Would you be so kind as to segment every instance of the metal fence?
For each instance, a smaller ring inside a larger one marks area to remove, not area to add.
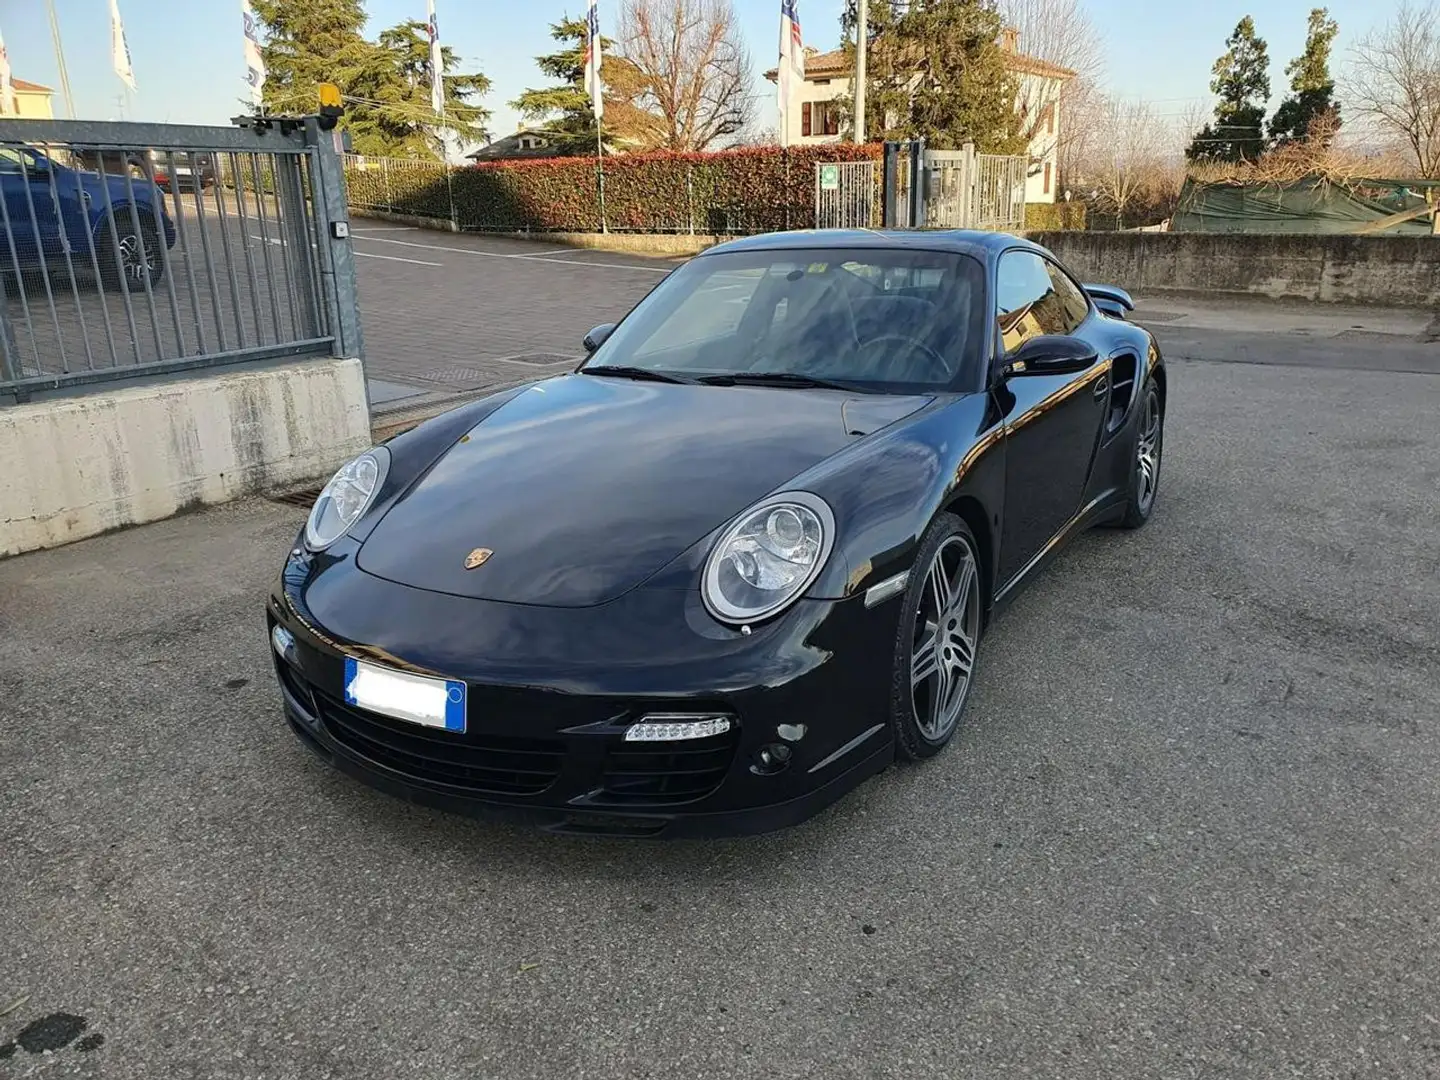
[[[925,150],[924,159],[927,179],[925,227],[951,229],[959,228],[998,231],[1018,231],[1025,227],[1025,193],[1028,162],[1027,157],[977,154],[972,144],[958,151]]]
[[[815,164],[815,228],[872,228],[879,216],[878,191],[876,182],[877,162],[866,161]]]
[[[345,154],[342,158],[350,205],[355,209],[407,214],[416,214],[415,190],[434,185],[446,193],[446,199],[433,207],[438,217],[447,213],[452,223],[457,219],[452,186],[452,168],[443,162]]]
[[[337,158],[313,118],[253,127],[222,128],[73,121],[0,121],[0,365],[0,404],[91,383],[215,365],[303,355],[361,355],[353,260],[347,237],[343,183]]]

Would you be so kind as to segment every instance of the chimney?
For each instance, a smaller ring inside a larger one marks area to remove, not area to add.
[[[1000,46],[1003,51],[1010,53],[1017,53],[1019,33],[1018,29],[1011,27],[1007,27],[1002,30],[1000,38]]]

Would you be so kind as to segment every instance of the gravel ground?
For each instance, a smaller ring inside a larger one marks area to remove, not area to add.
[[[159,1078],[784,1078],[1440,1077],[1440,548],[1437,544],[1440,381],[1427,375],[1176,361],[1159,509],[1144,531],[1085,535],[999,620],[985,644],[967,728],[938,760],[891,770],[799,829],[739,842],[654,844],[560,838],[445,816],[375,795],[312,759],[282,725],[263,634],[262,595],[301,517],[291,507],[243,503],[0,563],[0,1076]]]

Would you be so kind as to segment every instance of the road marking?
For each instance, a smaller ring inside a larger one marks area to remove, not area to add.
[[[352,253],[357,257],[371,258],[434,267],[443,267],[444,264],[420,260],[362,252],[357,251]]]
[[[356,226],[352,224],[351,229],[351,233],[374,232],[406,232],[413,231],[411,227],[405,226]]]
[[[392,244],[421,249],[500,259],[550,262],[560,265],[579,268],[592,267],[634,271],[664,275],[668,275],[673,268],[664,269],[633,265],[592,262],[570,263],[560,262],[545,255],[495,253],[465,248],[420,243],[373,236],[357,236],[353,239],[369,242]]]

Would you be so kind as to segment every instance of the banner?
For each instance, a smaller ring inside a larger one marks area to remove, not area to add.
[[[14,115],[19,111],[13,85],[11,69],[3,39],[3,35],[0,35],[0,115]]]
[[[592,111],[597,122],[603,118],[603,84],[601,78],[602,52],[602,43],[599,28],[597,0],[589,0],[587,20],[587,34],[584,58],[585,86],[592,102]]]
[[[137,89],[130,54],[118,5],[118,0],[110,0],[110,10],[112,53],[112,65],[116,74],[132,92]]]
[[[782,0],[781,11],[779,62],[777,73],[778,98],[782,146],[789,146],[789,115],[793,94],[804,82],[804,58],[797,0]]]
[[[434,0],[427,0],[428,12],[428,29],[430,45],[429,60],[431,71],[431,104],[436,115],[444,117],[443,63],[443,55],[438,32],[438,21],[435,13]]]
[[[258,110],[263,100],[263,89],[266,79],[266,70],[260,47],[258,21],[249,0],[240,0],[243,22],[246,81],[249,88],[252,103]]]

